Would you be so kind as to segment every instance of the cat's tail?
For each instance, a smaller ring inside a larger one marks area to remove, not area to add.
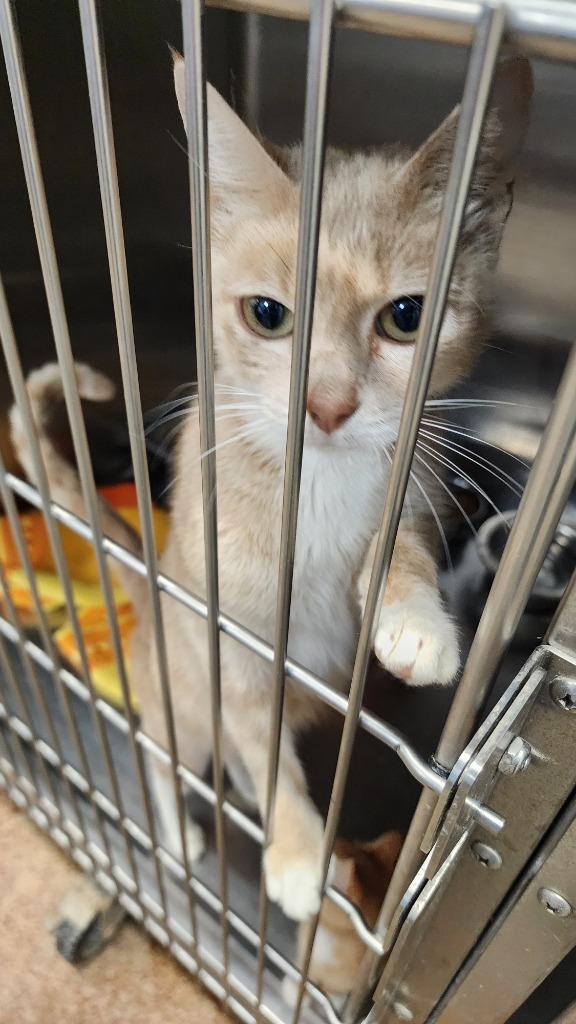
[[[77,469],[60,453],[50,435],[49,427],[54,415],[55,407],[63,401],[64,395],[60,367],[55,363],[50,363],[30,373],[26,382],[33,418],[48,479],[51,499],[84,520],[88,519]],[[99,511],[102,530],[107,537],[127,548],[135,555],[142,556],[142,546],[139,534],[100,497]],[[86,364],[76,362],[75,369],[77,386],[81,398],[98,403],[113,398],[114,386],[109,379]],[[9,414],[12,442],[16,456],[31,482],[37,484],[30,444],[22,414],[15,404]],[[135,572],[117,560],[109,557],[110,568],[133,604],[137,603],[145,592],[145,580]]]

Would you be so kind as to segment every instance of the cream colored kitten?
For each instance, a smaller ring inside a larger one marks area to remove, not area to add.
[[[413,353],[413,342],[433,249],[457,119],[456,110],[416,154],[380,151],[348,154],[330,150],[326,162],[289,645],[289,655],[344,692],[348,688],[389,467]],[[276,599],[298,227],[300,148],[271,155],[210,86],[208,90],[213,309],[219,408],[217,425],[220,597],[222,609],[268,641],[273,641]],[[509,207],[510,165],[523,134],[531,88],[527,63],[518,59],[504,65],[501,95],[487,125],[442,329],[430,393],[441,396],[469,370],[482,340],[481,313]],[[411,495],[413,515],[402,519],[376,639],[376,653],[386,668],[416,684],[447,683],[458,670],[457,632],[441,601],[425,503],[416,488]],[[321,707],[288,680],[272,843],[264,857],[268,893],[292,918],[303,919],[319,908],[322,822],[307,793],[306,781],[294,747],[295,734],[320,715]],[[162,599],[180,759],[199,775],[205,770],[212,746],[205,622],[163,593]],[[251,777],[260,808],[264,805],[271,699],[271,666],[222,634],[223,725],[228,763],[242,762]],[[200,441],[196,411],[187,418],[179,443],[169,540],[160,569],[196,593],[205,594]],[[167,745],[145,581],[113,563],[137,610],[138,625],[133,644],[133,677],[147,734]],[[76,474],[52,448],[44,429],[49,404],[62,394],[57,369],[49,365],[31,376],[28,383],[56,501],[84,514]],[[151,776],[166,845],[182,856],[170,772],[152,764]],[[78,366],[78,385],[83,396],[101,401],[110,395],[110,384],[88,367]],[[24,468],[33,475],[19,412],[12,410],[13,438]],[[103,507],[104,529],[139,551],[139,541]],[[189,855],[198,857],[204,848],[201,830],[191,821],[188,828]],[[184,105],[184,66],[175,60],[175,85],[181,112]]]

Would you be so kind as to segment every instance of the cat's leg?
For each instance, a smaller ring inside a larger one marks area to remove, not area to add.
[[[244,809],[251,811],[258,810],[258,802],[252,779],[235,745],[228,736],[224,736],[224,755],[226,770],[237,801],[239,799]]]
[[[282,907],[287,916],[297,920],[303,920],[317,911],[320,905],[321,855],[323,823],[308,794],[304,773],[297,756],[291,731],[284,725],[281,734],[279,769],[274,814],[272,825],[273,839],[263,857],[268,897]],[[226,726],[242,756],[253,783],[261,814],[265,812],[270,710],[268,701],[257,699],[229,700],[227,694],[224,702]]]
[[[444,606],[438,589],[436,563],[426,541],[424,524],[403,520],[400,525],[374,644],[375,653],[384,667],[394,674],[415,685],[447,684],[455,677],[459,666],[459,646],[456,626]],[[374,538],[359,580],[359,596],[362,612],[364,610],[376,544]]]
[[[164,621],[169,662],[169,676],[178,760],[200,778],[204,774],[212,753],[212,731],[202,673],[189,671],[194,662],[194,651],[190,644],[189,612],[163,595]],[[140,617],[132,645],[132,677],[137,685],[142,731],[156,742],[165,751],[169,750],[168,732],[161,684],[157,669],[158,661],[151,622],[145,605],[139,609]],[[158,841],[165,850],[182,863],[183,854],[177,795],[171,766],[150,753],[146,760],[147,773],[158,830]],[[201,856],[205,848],[203,829],[191,819],[189,809],[185,806],[184,829],[188,858],[192,862]],[[180,779],[180,789],[184,802],[189,789]],[[184,631],[188,626],[188,636]]]
[[[177,799],[174,787],[172,768],[151,758],[148,763],[150,784],[153,797],[153,801],[160,827],[160,843],[174,858],[183,863],[183,856]],[[188,811],[185,807],[184,829],[188,860],[193,863],[201,857],[205,849],[204,835],[201,826],[191,819]],[[210,746],[199,747],[192,764],[187,760],[186,766],[199,775],[203,774],[210,756]],[[187,790],[182,787],[184,800]]]

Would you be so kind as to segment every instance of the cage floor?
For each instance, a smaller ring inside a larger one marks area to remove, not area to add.
[[[150,854],[136,838],[130,838],[141,890],[144,894],[144,916],[147,927],[161,942],[180,945],[180,957],[184,964],[195,970],[188,901],[183,881],[168,861],[160,863],[160,884]],[[196,794],[191,799],[191,811],[206,831],[207,852],[193,870],[194,880],[205,888],[197,900],[197,921],[200,954],[208,973],[220,974],[223,956],[218,910],[214,900],[219,898],[219,878],[212,808]],[[95,812],[89,801],[80,796],[75,810],[71,798],[71,788],[58,772],[49,767],[49,785],[38,769],[38,760],[29,746],[10,737],[4,723],[3,729],[5,744],[20,764],[20,775],[33,780],[42,805],[42,797],[53,803],[54,790],[75,833],[74,824],[92,841],[84,850],[102,849],[102,841]],[[259,873],[260,850],[254,841],[229,822],[226,837],[227,845],[229,910],[239,919],[257,932],[258,914],[257,881]],[[111,722],[106,722],[106,730],[126,812],[145,838],[150,832],[127,735]],[[87,703],[71,692],[69,699],[90,767],[95,788],[112,801],[113,796]],[[256,994],[254,950],[245,936],[231,925],[229,937],[230,969],[248,996]],[[50,675],[38,668],[38,675],[56,730],[65,761],[74,768],[80,768],[59,694]],[[274,905],[269,908],[268,942],[279,952],[291,960],[295,936],[294,927]],[[37,699],[23,670],[17,652],[12,650],[12,662],[19,688],[32,715],[33,731],[39,739],[51,744]],[[122,877],[131,880],[131,872],[122,835],[116,822],[107,821],[105,825],[107,837],[116,863],[124,873]],[[264,994],[268,1006],[285,1018],[286,1009],[279,997],[280,971],[267,970]],[[8,696],[3,698],[9,712],[18,715],[22,712]],[[160,886],[164,888],[169,927],[163,914]],[[133,892],[133,906],[137,910],[138,894]],[[130,889],[128,885],[126,894],[130,905]]]

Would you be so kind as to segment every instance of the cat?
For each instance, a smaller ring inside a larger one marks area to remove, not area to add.
[[[337,839],[333,853],[331,884],[355,904],[367,926],[373,930],[403,844],[404,836],[395,829],[370,842],[365,842]],[[347,995],[353,987],[367,948],[358,935],[348,915],[328,898],[323,898],[308,976],[310,981],[322,988],[332,999]],[[309,925],[305,922],[299,926],[297,946],[296,965],[301,963],[307,946]],[[290,1006],[294,1004],[298,985],[287,976],[282,987],[284,997]]]
[[[443,198],[458,117],[458,107],[414,154],[396,149],[349,153],[327,149],[288,654],[343,692],[348,688],[385,492]],[[280,150],[256,138],[214,89],[208,85],[208,108],[213,307],[217,408],[220,601],[222,609],[268,641],[274,637],[298,226],[301,147]],[[467,374],[481,348],[489,286],[511,200],[511,169],[525,129],[531,90],[529,62],[517,57],[502,64],[479,155],[431,381],[430,396],[439,397]],[[416,685],[448,683],[458,671],[458,633],[438,591],[436,557],[429,508],[415,486],[400,526],[375,641],[375,652],[385,668]],[[304,920],[320,908],[322,820],[311,802],[294,737],[321,716],[323,706],[287,680],[272,842],[263,854],[267,893],[293,919]],[[271,666],[224,634],[221,638],[222,710],[226,762],[248,771],[260,809],[264,808],[271,699]],[[197,774],[204,773],[212,748],[206,623],[169,596],[161,594],[180,759]],[[169,535],[160,570],[196,593],[206,594],[198,413],[193,406],[179,436]],[[133,675],[145,731],[163,746],[167,745],[145,580],[114,561],[113,568],[137,610],[138,623],[132,646]],[[85,516],[76,471],[59,456],[45,429],[51,405],[63,395],[58,369],[50,364],[29,376],[28,387],[55,500]],[[183,857],[170,774],[163,765],[153,764],[150,780],[167,849]],[[83,398],[99,401],[111,397],[111,383],[87,365],[77,365],[77,383]],[[103,504],[104,530],[139,554],[140,540]],[[26,437],[17,408],[11,411],[12,438],[24,470],[34,478]],[[198,824],[188,820],[186,837],[190,859],[201,856],[204,840]],[[185,123],[184,63],[176,55],[173,69],[179,108]]]

